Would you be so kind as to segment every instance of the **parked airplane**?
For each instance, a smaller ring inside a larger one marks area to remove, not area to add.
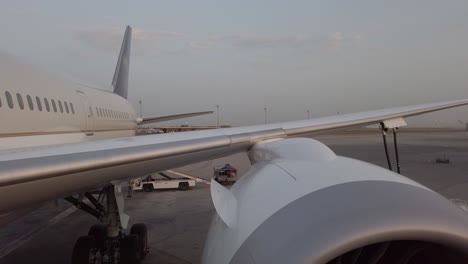
[[[468,215],[443,197],[423,186],[388,170],[355,160],[337,156],[325,145],[312,139],[304,138],[318,132],[381,123],[383,129],[405,126],[404,117],[411,116],[468,104],[468,99],[387,109],[322,118],[281,123],[134,137],[136,126],[145,120],[136,117],[135,112],[127,100],[131,33],[131,28],[127,26],[112,84],[115,92],[92,89],[61,81],[5,55],[0,58],[0,115],[3,125],[0,130],[0,212],[4,218],[16,212],[53,199],[63,198],[98,219],[102,224],[91,227],[89,234],[78,239],[72,255],[72,263],[139,263],[147,253],[147,233],[145,224],[133,224],[129,234],[124,234],[129,218],[124,212],[121,182],[150,173],[241,152],[248,152],[253,165],[251,170],[229,190],[212,180],[211,191],[214,205],[217,212],[208,236],[203,257],[203,263],[365,263],[426,263],[443,258],[445,263],[466,263],[468,248]],[[100,201],[94,194],[97,189],[105,199]]]

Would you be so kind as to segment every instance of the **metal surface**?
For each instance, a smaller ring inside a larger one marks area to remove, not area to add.
[[[458,101],[392,109],[333,117],[274,124],[245,127],[143,136],[74,144],[67,144],[37,149],[18,151],[5,151],[0,157],[0,165],[2,169],[0,173],[0,198],[8,198],[17,201],[17,203],[0,204],[0,212],[29,204],[66,196],[104,186],[113,180],[119,180],[137,177],[148,173],[170,169],[200,161],[207,160],[249,150],[256,143],[270,139],[279,139],[291,136],[307,135],[314,132],[345,126],[358,126],[372,121],[386,120],[390,116],[404,116],[461,105],[468,104],[467,99]],[[35,183],[52,178],[61,183],[61,188],[54,188],[49,180],[41,193],[35,193],[25,197],[27,183]],[[20,192],[22,197],[16,199]]]
[[[127,100],[128,90],[128,82],[129,74],[131,42],[132,28],[129,26],[127,26],[125,32],[117,64],[112,82],[112,86],[114,87],[114,93],[119,95]]]
[[[304,196],[294,201],[282,208],[263,223],[244,241],[231,260],[224,263],[326,263],[332,259],[353,249],[380,242],[400,240],[414,240],[436,243],[466,252],[468,251],[468,215],[444,198],[432,192],[410,185],[388,182],[367,181],[342,184],[322,189]]]
[[[271,140],[258,143],[251,148],[249,155],[254,165],[230,190],[231,194],[219,193],[213,195],[213,202],[218,213],[213,219],[204,252],[203,263],[320,263],[325,262],[355,247],[388,239],[424,239],[459,247],[468,247],[468,215],[435,192],[407,178],[382,168],[364,162],[337,156],[326,145],[311,139],[296,138],[290,139]],[[236,200],[236,206],[227,206],[231,200]]]
[[[383,121],[382,123],[384,124],[384,128],[388,129],[392,128],[396,128],[400,127],[405,126],[407,125],[406,121],[403,118],[399,117],[398,118],[388,119]]]

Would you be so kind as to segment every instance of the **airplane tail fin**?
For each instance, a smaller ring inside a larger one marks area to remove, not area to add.
[[[129,26],[127,26],[125,32],[120,52],[112,82],[112,85],[114,89],[114,92],[124,98],[127,98],[128,90],[128,82],[129,72],[130,56],[131,40],[132,28]]]

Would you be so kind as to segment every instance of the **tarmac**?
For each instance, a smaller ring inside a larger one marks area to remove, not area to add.
[[[130,225],[134,223],[145,223],[148,227],[150,252],[142,263],[200,263],[206,237],[214,211],[210,196],[209,185],[197,182],[197,186],[188,191],[169,190],[149,192],[135,192],[132,198],[126,199],[126,213],[131,216]],[[63,201],[56,206],[46,205],[28,214],[0,229],[0,263],[70,263],[72,249],[77,238],[87,233],[90,225],[97,223],[96,219],[70,206]],[[398,145],[402,174],[440,193],[446,197],[468,200],[468,131],[456,132],[407,132],[398,134]],[[339,155],[363,160],[386,168],[387,164],[384,151],[381,134],[376,133],[349,133],[318,136],[314,138],[326,144]],[[224,158],[200,163],[176,169],[204,179],[211,179],[214,168],[229,163],[238,169],[240,175],[244,174],[250,166],[247,156],[243,153]],[[392,136],[389,132],[388,137],[391,161],[395,161]],[[450,160],[450,164],[436,163],[436,158],[446,158]],[[394,169],[397,164],[392,164]]]

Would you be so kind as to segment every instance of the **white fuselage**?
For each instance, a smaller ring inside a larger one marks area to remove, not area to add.
[[[22,63],[14,57],[0,53],[0,119],[2,123],[0,127],[0,151],[57,144],[72,143],[130,136],[135,135],[136,121],[135,112],[127,100],[112,92],[91,88],[54,78],[49,74],[29,65]]]

